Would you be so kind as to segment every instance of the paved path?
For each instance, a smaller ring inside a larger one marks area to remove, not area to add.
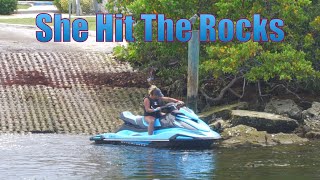
[[[40,43],[35,38],[35,29],[14,26],[0,25],[0,133],[50,132],[51,133],[58,133],[91,134],[114,131],[122,123],[118,118],[120,111],[129,110],[140,114],[142,109],[140,105],[146,90],[141,88],[126,88],[112,87],[108,85],[92,85],[84,83],[85,80],[90,80],[91,74],[93,79],[95,74],[127,72],[132,72],[133,68],[128,64],[115,61],[110,54],[117,43],[98,43],[94,42],[94,37],[90,37],[90,40],[84,43],[71,42],[69,43]]]
[[[0,19],[19,18],[34,18],[40,13],[48,13],[52,15],[55,13],[59,13],[58,9],[53,5],[44,4],[48,2],[42,2],[40,1],[36,2],[32,1],[20,1],[19,4],[27,4],[32,5],[30,8],[26,9],[20,9],[16,10],[14,14],[8,15],[0,15]],[[68,14],[63,14],[64,17],[68,17]],[[51,2],[49,2],[49,3],[53,3]],[[36,3],[35,5],[33,4]]]
[[[95,31],[91,31],[88,39],[83,43],[75,42],[75,41],[63,43],[59,42],[51,42],[45,43],[39,42],[36,38],[36,31],[39,30],[36,26],[14,25],[0,24],[0,52],[15,51],[13,52],[20,51],[25,51],[29,52],[38,51],[68,51],[66,52],[72,51],[76,51],[80,52],[87,51],[94,51],[98,52],[111,53],[114,47],[121,45],[126,45],[126,42],[106,42],[104,43],[96,42]]]

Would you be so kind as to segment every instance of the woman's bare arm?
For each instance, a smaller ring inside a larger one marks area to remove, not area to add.
[[[180,101],[180,100],[175,99],[170,97],[161,97],[162,100],[168,102],[175,102],[176,103]]]

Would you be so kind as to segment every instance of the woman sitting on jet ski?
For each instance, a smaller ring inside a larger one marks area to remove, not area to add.
[[[173,102],[181,104],[185,103],[184,102],[173,98],[168,97],[164,97],[160,89],[153,85],[149,88],[148,94],[149,92],[149,96],[144,98],[144,113],[145,119],[148,123],[149,124],[148,129],[148,134],[151,135],[153,134],[154,128],[154,122],[156,118],[160,118],[163,114],[161,112],[161,107],[160,109],[161,103],[162,101],[169,102]]]

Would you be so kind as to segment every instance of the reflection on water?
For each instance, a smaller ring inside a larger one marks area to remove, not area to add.
[[[0,135],[0,179],[83,179],[135,179],[139,178],[156,179],[185,179],[189,178],[198,179],[205,179],[210,177],[214,174],[215,154],[212,150],[202,151],[178,151],[140,147],[107,145],[93,145],[88,141],[89,137],[85,136],[57,135]]]
[[[246,148],[220,149],[200,151],[183,151],[127,146],[103,145],[95,145],[90,143],[87,136],[55,135],[0,135],[0,179],[247,179],[320,179],[320,152],[319,154],[320,143],[316,142],[304,145],[284,146],[261,148]]]
[[[226,179],[262,179],[297,180],[316,179],[320,179],[320,142],[312,142],[307,144],[279,146],[260,148],[221,149],[222,152],[217,155],[216,164],[216,176],[225,178]]]

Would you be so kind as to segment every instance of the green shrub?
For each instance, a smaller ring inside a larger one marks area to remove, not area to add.
[[[59,11],[63,11],[62,10],[61,7],[62,9],[60,2],[60,0],[54,0],[53,3],[58,9]]]
[[[69,0],[60,0],[61,8],[61,12],[68,12],[69,10]]]
[[[69,10],[69,0],[54,0],[54,5],[58,8],[60,12],[65,13],[67,13]]]
[[[17,7],[17,0],[0,0],[0,14],[3,15],[8,15],[13,13],[15,9],[16,11]]]
[[[93,0],[80,0],[80,1],[82,12],[88,13],[93,12]]]
[[[54,0],[54,5],[58,8],[60,12],[65,13],[67,13],[69,10],[69,0]],[[88,13],[93,12],[93,1],[91,0],[80,0],[80,4],[81,6],[82,12]]]

